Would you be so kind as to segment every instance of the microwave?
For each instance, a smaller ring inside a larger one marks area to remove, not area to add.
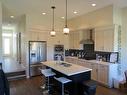
[[[55,45],[54,50],[56,52],[64,52],[64,45]]]

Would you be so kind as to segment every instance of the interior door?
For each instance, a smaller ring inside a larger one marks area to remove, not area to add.
[[[8,37],[4,37],[3,42],[3,55],[6,56],[11,56],[11,38]]]

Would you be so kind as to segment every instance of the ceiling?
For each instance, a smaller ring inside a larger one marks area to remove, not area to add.
[[[56,6],[55,13],[56,18],[62,19],[60,18],[64,16],[65,16],[65,0],[1,0],[3,4],[6,9],[3,10],[7,12],[4,12],[5,17],[12,15],[16,16],[14,17],[19,17],[20,15],[32,13],[39,14],[39,16],[42,12],[46,12],[47,13],[46,16],[51,16],[52,13],[51,6],[54,5]],[[109,5],[114,4],[120,7],[126,7],[127,5],[127,0],[68,0],[68,19],[70,19],[80,15],[83,15],[84,14],[92,11]],[[95,7],[91,6],[92,3],[96,3],[98,5]],[[75,11],[79,12],[76,14],[72,13]]]

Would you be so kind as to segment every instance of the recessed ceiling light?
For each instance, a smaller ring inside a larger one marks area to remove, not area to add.
[[[41,14],[46,15],[46,13],[44,12]]]
[[[97,5],[94,3],[91,5],[94,7]]]
[[[10,15],[10,18],[14,18],[13,14],[11,17]]]
[[[77,11],[72,12],[75,14],[77,14]]]
[[[61,17],[63,19],[66,17]]]

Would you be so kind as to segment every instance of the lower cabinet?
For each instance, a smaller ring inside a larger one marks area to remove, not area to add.
[[[101,63],[102,64],[96,63],[96,60],[94,64],[94,62],[90,62],[86,60],[80,59],[71,58],[67,57],[66,59],[65,57],[65,61],[72,63],[75,63],[82,66],[92,69],[91,74],[91,79],[92,79],[99,82],[100,83],[105,85],[111,88],[112,86],[113,88],[113,77],[114,79],[117,75],[117,69],[118,65],[116,64],[109,63],[105,64]],[[67,59],[69,58],[71,61],[71,62]]]
[[[108,78],[109,74],[108,75],[109,71],[109,66],[103,65],[98,65],[98,82],[102,83],[106,85],[108,85],[108,84],[109,76]]]
[[[92,70],[91,77],[92,79],[97,81],[98,79],[98,65],[93,63],[90,63],[90,67]]]

